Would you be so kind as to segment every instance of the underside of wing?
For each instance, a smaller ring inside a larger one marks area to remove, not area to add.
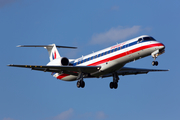
[[[61,72],[72,75],[78,75],[78,72],[89,73],[91,73],[99,71],[99,69],[102,67],[98,66],[48,66],[32,65],[17,65],[11,64],[7,66],[17,67],[28,68],[32,68],[30,69],[35,70],[47,72],[52,72],[61,73]]]
[[[147,74],[149,72],[154,72],[165,71],[169,71],[169,70],[155,69],[146,69],[136,68],[124,67],[116,71],[118,75],[123,75],[121,76],[128,75],[132,75],[143,74]],[[113,75],[114,74],[110,73],[103,76],[104,77],[109,77]]]

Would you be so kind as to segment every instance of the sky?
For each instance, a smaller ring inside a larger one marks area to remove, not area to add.
[[[180,16],[180,1],[178,0],[94,0],[89,1],[85,0],[4,0],[0,0],[0,37],[1,45],[0,50],[1,60],[0,64],[1,68],[0,77],[0,120],[93,120],[148,120],[180,120],[180,95],[179,64],[180,58],[179,54]],[[48,52],[43,48],[17,48],[16,45],[46,45],[55,43],[57,45],[78,47],[78,49],[58,49],[61,55],[70,59],[77,58],[116,44],[133,38],[142,35],[150,35],[166,46],[165,53],[157,58],[159,66],[152,66],[151,63],[154,59],[150,56],[124,65],[128,67],[159,69],[171,69],[167,72],[159,72],[149,73],[145,75],[120,76],[119,86],[118,89],[110,89],[109,84],[113,78],[106,78],[84,79],[86,86],[82,89],[76,88],[76,81],[72,82],[62,81],[52,77],[50,73],[46,73],[38,71],[33,71],[29,69],[8,67],[7,64],[21,64],[46,65],[49,61]]]

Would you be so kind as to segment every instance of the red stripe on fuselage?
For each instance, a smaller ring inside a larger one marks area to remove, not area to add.
[[[109,61],[112,61],[121,57],[123,57],[127,55],[130,55],[131,54],[139,51],[142,50],[154,47],[163,46],[165,46],[163,44],[159,43],[155,44],[152,44],[144,46],[139,47],[132,50],[127,50],[126,52],[113,56],[102,60],[88,65],[86,66],[96,66],[100,64],[102,64]]]
[[[58,76],[57,79],[61,79],[67,76],[69,76],[69,74],[62,74]]]
[[[157,44],[152,44],[143,46],[130,50],[129,50],[125,52],[111,57],[101,60],[97,62],[95,62],[91,64],[87,65],[88,66],[96,66],[100,64],[102,64],[109,61],[112,61],[121,57],[123,57],[127,55],[130,55],[131,54],[139,51],[142,50],[154,47],[164,46],[164,45],[160,43],[155,43]],[[60,75],[56,78],[61,79],[65,77],[70,75],[68,74],[64,74]]]

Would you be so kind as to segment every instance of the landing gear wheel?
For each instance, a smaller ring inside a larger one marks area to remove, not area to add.
[[[85,86],[85,82],[84,81],[80,81],[81,87],[84,88]]]
[[[152,63],[152,66],[154,66],[154,60]]]
[[[112,88],[117,89],[118,85],[118,83],[116,82],[110,82],[110,85],[109,85],[111,89],[114,89]]]
[[[152,64],[154,66],[158,66],[158,61],[153,61]]]
[[[82,81],[77,81],[77,87],[80,88],[80,87],[83,88],[85,87],[85,82],[81,80]]]
[[[118,85],[117,82],[114,82],[114,89],[117,89]]]
[[[80,88],[81,86],[80,81],[77,81],[77,87]]]
[[[110,82],[110,85],[109,85],[112,90],[114,86],[113,82]]]
[[[158,66],[158,61],[156,61],[156,66]]]

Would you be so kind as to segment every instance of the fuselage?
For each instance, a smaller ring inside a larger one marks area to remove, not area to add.
[[[157,41],[153,38],[152,37],[147,35],[143,35],[143,36],[138,37],[124,42],[107,48],[79,58],[77,59],[75,59],[70,63],[74,66],[101,66],[101,68],[98,72],[92,73],[89,75],[97,78],[102,76],[106,74],[115,72],[117,70],[121,69],[126,63],[145,57],[151,55],[151,53],[158,50],[164,52],[164,50],[165,46],[161,43]],[[54,73],[53,76],[57,78],[62,80],[69,81],[77,80],[77,76],[60,73]]]

